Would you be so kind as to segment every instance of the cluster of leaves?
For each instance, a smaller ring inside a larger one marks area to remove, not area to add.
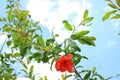
[[[107,13],[105,13],[105,15],[103,16],[103,21],[107,20],[109,18],[111,17],[111,19],[120,19],[120,14],[119,11],[120,11],[120,0],[115,0],[116,2],[113,2],[112,0],[106,0],[108,4],[107,4],[109,7],[113,9],[111,11],[108,11]],[[113,15],[112,18],[111,15]],[[114,14],[114,15],[113,15]]]
[[[7,80],[11,80],[9,79],[16,80],[17,78],[17,76],[14,72],[13,74],[14,68],[13,68],[10,66],[16,62],[13,58],[15,58],[16,53],[15,55],[4,53],[5,54],[0,54],[0,80],[5,80],[3,79]],[[12,58],[12,59],[11,60],[11,58]]]

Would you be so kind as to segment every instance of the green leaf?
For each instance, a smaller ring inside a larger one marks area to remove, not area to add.
[[[106,0],[104,1],[111,2],[111,0],[110,0]]]
[[[65,78],[65,80],[67,80],[67,78],[74,76],[72,75],[66,75]]]
[[[71,24],[66,20],[63,21],[63,22],[66,29],[72,31],[73,30]]]
[[[81,55],[79,54],[74,54],[73,58],[73,62],[75,63],[76,66],[81,60]]]
[[[92,24],[92,20],[95,19],[93,17],[89,17],[85,19],[84,20],[82,23],[82,25],[86,26],[90,26]]]
[[[103,78],[104,77],[99,74],[95,74],[92,76],[96,76],[100,78],[100,80],[106,80]]]
[[[88,15],[89,12],[87,11],[89,10],[85,10],[84,15],[84,20],[87,19]]]
[[[95,17],[90,17],[86,18],[87,23],[88,22],[91,22],[94,18]]]
[[[110,19],[120,19],[120,14],[117,14]]]
[[[52,67],[55,60],[56,59],[52,59],[50,67],[51,72],[52,71]]]
[[[8,41],[7,42],[7,46],[9,47],[11,45],[12,41],[10,40]]]
[[[77,66],[76,69],[80,68],[84,68],[84,67],[80,65],[81,66]]]
[[[95,37],[91,36],[85,36],[78,38],[78,40],[81,44],[88,45],[95,46],[94,40],[97,39]]]
[[[44,80],[48,80],[46,75],[45,77],[44,75]]]
[[[89,31],[88,30],[85,30],[81,31],[75,34],[72,34],[71,37],[73,40],[78,39],[80,37],[85,35],[89,33]]]
[[[95,72],[96,71],[96,67],[93,67],[92,71]]]
[[[11,8],[7,13],[8,13],[8,16],[7,17],[9,22],[11,22],[13,19],[13,13]]]
[[[113,76],[107,78],[104,80],[110,80],[115,77]]]
[[[41,60],[40,58],[41,56],[40,52],[37,52],[33,54],[30,58],[31,61],[33,58],[38,62],[42,61]]]
[[[108,6],[114,9],[118,8],[117,7],[117,6],[112,4],[108,4]]]
[[[83,56],[81,57],[88,60],[89,59],[85,56]]]
[[[89,80],[90,74],[91,76],[91,71],[87,71],[89,72],[84,76],[84,80]]]
[[[15,58],[20,56],[20,54],[19,53],[15,53],[10,57]]]
[[[32,80],[35,80],[35,74],[32,78]]]
[[[23,46],[23,44],[20,48],[20,54],[22,57],[23,59],[24,57],[27,53],[28,51],[31,47],[31,45],[27,45]]]
[[[116,0],[117,5],[120,7],[120,0]]]
[[[59,37],[59,34],[55,34],[55,37]]]
[[[0,18],[0,21],[6,22],[6,18]]]
[[[70,53],[71,52],[70,49],[70,44],[69,44],[67,45],[66,46],[66,53]]]
[[[75,49],[75,50],[80,52],[81,50],[75,42],[71,40],[69,40],[69,43],[71,47]]]
[[[42,59],[43,63],[47,63],[49,59],[47,54],[45,53],[44,52]]]
[[[95,40],[97,39],[93,36],[89,36],[87,37],[91,40]]]
[[[114,10],[110,11],[106,13],[104,14],[106,15],[104,15],[102,20],[104,21],[108,19],[111,15],[117,12],[117,10]]]
[[[34,66],[33,65],[30,67],[30,71],[29,74],[30,78],[32,78]]]
[[[41,46],[45,46],[44,43],[44,39],[42,38],[43,37],[38,35],[37,38],[37,43]]]
[[[46,45],[47,46],[51,45],[52,46],[55,40],[52,38],[48,39],[47,38]]]

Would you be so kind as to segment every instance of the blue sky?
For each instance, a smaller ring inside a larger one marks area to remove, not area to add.
[[[26,9],[28,9],[29,10],[31,15],[34,20],[39,20],[44,28],[44,30],[50,31],[47,33],[43,33],[45,34],[45,38],[50,36],[46,35],[50,33],[53,26],[57,26],[57,28],[55,28],[55,32],[58,33],[62,33],[60,32],[64,33],[59,36],[61,37],[57,39],[61,41],[63,41],[59,39],[65,39],[69,34],[63,27],[62,20],[66,19],[70,21],[72,23],[76,25],[83,19],[81,18],[85,9],[87,9],[90,11],[90,15],[95,17],[91,27],[81,29],[89,29],[90,31],[90,35],[94,35],[96,38],[96,42],[95,40],[96,46],[97,47],[86,46],[80,45],[80,46],[82,50],[81,54],[86,56],[90,59],[88,60],[83,60],[80,64],[84,65],[85,67],[85,69],[90,69],[95,66],[97,67],[97,71],[101,74],[106,77],[113,76],[119,73],[120,73],[120,63],[119,65],[120,57],[119,59],[120,55],[120,37],[118,34],[118,33],[120,29],[120,20],[112,21],[108,20],[104,22],[102,21],[102,17],[104,14],[106,12],[110,10],[106,5],[106,4],[105,0],[82,0],[84,1],[78,0],[56,0],[29,0],[28,3],[23,1],[21,2],[24,6],[26,3]],[[5,5],[4,1],[0,1],[0,16],[6,16],[2,13],[3,11],[5,9],[3,9]],[[62,35],[65,34],[64,36]],[[1,48],[1,43],[0,46]],[[37,5],[34,5],[35,4]]]

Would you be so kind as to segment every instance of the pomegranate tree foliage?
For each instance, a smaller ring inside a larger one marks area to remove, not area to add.
[[[120,0],[105,0],[107,3],[107,7],[108,5],[111,9],[111,10],[105,13],[102,19],[104,21],[109,19],[113,20],[120,19]],[[120,36],[120,32],[119,30],[119,34]]]
[[[93,69],[87,70],[80,64],[81,59],[89,59],[85,56],[80,54],[81,50],[79,44],[91,46],[95,46],[95,42],[93,42],[97,39],[93,36],[89,36],[89,30],[83,30],[79,31],[78,28],[78,27],[83,26],[90,26],[92,22],[93,18],[94,17],[89,17],[89,11],[87,10],[85,10],[83,18],[83,22],[82,20],[78,26],[76,26],[72,25],[69,21],[65,20],[63,20],[63,24],[66,30],[67,30],[72,34],[68,37],[70,38],[65,39],[63,43],[59,44],[56,39],[56,37],[59,37],[59,34],[54,34],[54,31],[52,34],[51,38],[44,39],[42,33],[43,32],[39,22],[37,21],[32,20],[28,10],[22,10],[20,7],[19,0],[7,0],[8,4],[6,6],[6,13],[7,17],[0,17],[0,21],[3,25],[1,29],[0,29],[3,34],[7,34],[7,41],[4,42],[0,51],[0,80],[16,80],[19,75],[19,74],[21,71],[24,75],[24,77],[26,77],[30,79],[31,80],[35,80],[35,74],[33,74],[34,68],[34,66],[31,66],[29,71],[27,64],[34,62],[32,61],[36,61],[39,63],[41,62],[50,64],[51,71],[53,66],[52,66],[55,61],[61,57],[60,52],[65,52],[65,55],[72,54],[73,56],[72,60],[74,64],[74,75],[67,75],[62,76],[62,80],[66,80],[69,77],[74,76],[75,80],[99,80],[97,79],[104,80],[108,80],[113,77],[107,78],[105,78],[96,72],[96,67],[93,67]],[[16,63],[23,66],[23,68],[19,71],[17,72],[15,71],[15,67],[11,67]],[[12,50],[9,53],[2,51],[5,44],[6,42],[7,46]],[[47,75],[45,76],[40,76],[40,80],[48,80]],[[110,14],[106,13],[107,17],[106,19],[106,15],[103,19],[104,20],[106,20]],[[27,63],[26,65],[23,61],[24,58],[27,58]],[[115,0],[118,1],[120,0]],[[50,61],[51,59],[51,63]]]
[[[120,12],[119,14],[120,8],[120,0],[104,0],[108,3],[106,4],[112,9],[110,11],[106,12],[104,16],[103,17],[103,21],[104,21],[110,18],[111,19],[120,19]],[[114,1],[114,2],[113,3],[113,1]],[[113,15],[113,16],[112,17],[112,15]]]

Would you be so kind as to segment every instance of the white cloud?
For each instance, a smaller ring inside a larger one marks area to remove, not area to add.
[[[92,6],[93,5],[86,0],[82,0],[82,6],[87,9],[91,8]]]
[[[84,12],[84,8],[87,7],[87,8],[92,6],[91,5],[90,3],[89,3],[85,0],[81,3],[83,4],[80,4],[80,0],[29,0],[29,2],[27,6],[27,8],[30,12],[30,16],[31,15],[33,19],[40,21],[42,25],[46,26],[49,30],[51,32],[53,28],[54,27],[55,27],[54,32],[57,33],[61,34],[60,37],[61,38],[57,40],[60,41],[58,40],[63,41],[66,37],[67,35],[67,38],[70,34],[71,33],[67,34],[69,33],[64,30],[64,25],[63,27],[62,21],[66,19],[67,20],[68,20],[73,24],[76,26],[82,21],[83,14]],[[64,37],[63,35],[64,33]]]
[[[112,25],[113,29],[116,29],[114,30],[119,31],[120,25],[120,20],[116,19],[118,20],[111,20]]]
[[[18,80],[31,80],[29,78],[21,77],[19,78],[16,79]]]
[[[118,45],[117,44],[117,42],[112,40],[107,42],[107,47],[110,47]]]

